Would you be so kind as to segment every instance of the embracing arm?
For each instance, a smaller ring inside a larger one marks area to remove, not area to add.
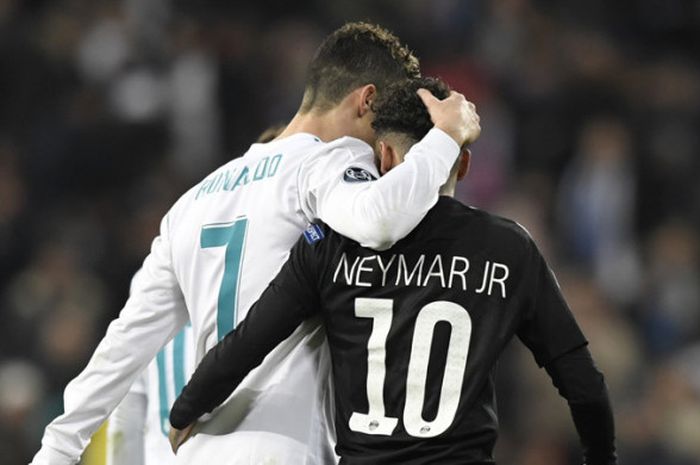
[[[342,165],[337,165],[329,170],[337,172],[335,180],[331,178],[317,190],[316,216],[338,232],[358,242],[364,246],[379,250],[387,249],[414,229],[437,201],[440,187],[447,181],[452,167],[460,151],[459,147],[452,139],[439,129],[432,129],[420,142],[413,146],[402,163],[376,181],[362,182],[347,179],[347,169],[361,169],[371,173],[377,170],[373,167],[374,155],[367,146],[363,163],[359,157]],[[336,153],[328,155],[339,162],[344,158]],[[324,176],[333,176],[327,172]]]
[[[305,257],[310,252],[301,239],[292,250],[288,260],[248,313],[245,319],[208,352],[173,405],[170,414],[171,425],[178,430],[182,430],[193,423],[203,414],[211,411],[225,401],[250,371],[259,365],[267,354],[286,338],[291,335],[302,321],[318,310],[318,294],[313,276]]]
[[[470,143],[478,137],[480,129],[474,107],[459,93],[441,101],[436,99],[428,92],[429,97],[424,97],[435,126],[422,140],[414,145],[406,155],[404,162],[376,181],[378,175],[371,147],[358,141],[317,157],[311,157],[300,173],[300,190],[304,198],[302,204],[310,220],[320,219],[337,232],[358,242],[364,246],[379,250],[387,249],[414,229],[438,199],[440,187],[447,182],[452,168],[460,153],[460,146]]]
[[[117,319],[110,324],[104,337],[95,350],[86,368],[67,385],[64,394],[64,413],[51,422],[45,429],[41,448],[32,461],[32,465],[73,465],[77,462],[94,433],[124,397],[135,379],[162,346],[186,323],[188,315],[180,289],[172,269],[166,217],[161,224],[161,235],[154,240],[151,252],[145,260],[142,268],[132,282],[132,293]]]

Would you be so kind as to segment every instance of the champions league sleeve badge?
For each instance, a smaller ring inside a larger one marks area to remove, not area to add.
[[[313,244],[323,239],[325,236],[322,229],[319,225],[315,224],[311,224],[304,230],[303,234],[305,239],[309,244]]]
[[[377,179],[373,174],[366,170],[362,168],[356,167],[350,167],[345,170],[344,177],[344,182],[365,182],[372,181]]]

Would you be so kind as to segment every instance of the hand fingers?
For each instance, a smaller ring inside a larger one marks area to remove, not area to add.
[[[172,451],[176,454],[181,445],[185,443],[191,436],[195,423],[193,423],[181,430],[178,430],[174,428],[171,429],[169,435],[169,440],[171,447]]]
[[[417,93],[427,108],[429,109],[440,101],[428,90],[423,88],[417,89]]]
[[[177,446],[178,448],[192,437],[194,429],[196,422],[189,425],[184,429],[182,430],[179,438],[179,442]]]
[[[446,100],[458,101],[462,104],[465,104],[462,102],[466,102],[468,104],[472,102],[467,101],[465,97],[462,93],[452,90],[449,96]]]
[[[476,107],[474,103],[470,101],[465,101],[467,102],[467,106],[472,115],[473,118],[477,123],[480,122],[480,117],[476,109]]]
[[[174,454],[176,454],[179,447],[178,440],[178,434],[179,430],[175,430],[177,429],[171,427],[171,428],[168,435],[168,439],[172,450]]]
[[[183,442],[182,438],[183,430],[179,430],[172,428],[169,434],[169,440],[173,453],[176,454],[179,448]]]

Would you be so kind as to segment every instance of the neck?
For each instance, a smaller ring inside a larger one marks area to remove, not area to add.
[[[348,129],[352,127],[347,121],[341,108],[337,106],[327,111],[321,112],[312,110],[304,113],[297,113],[278,137],[282,138],[299,133],[309,133],[314,135],[325,142],[333,140],[343,136],[354,136]]]
[[[389,133],[380,137],[383,141],[393,147],[396,151],[399,157],[399,162],[403,162],[411,147],[420,141],[406,135],[395,133]],[[457,174],[456,167],[453,168],[447,181],[439,190],[439,195],[444,196],[454,197],[456,188],[457,178]]]
[[[444,196],[453,197],[455,196],[456,184],[457,180],[452,176],[451,176],[446,183],[440,188],[439,195]]]
[[[454,197],[455,193],[455,189],[454,188],[450,189],[444,189],[444,188],[440,190],[439,195],[441,196]]]

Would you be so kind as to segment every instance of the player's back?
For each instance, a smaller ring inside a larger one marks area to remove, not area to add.
[[[308,154],[324,144],[318,139],[308,134],[297,134],[264,144],[255,144],[241,157],[233,160],[213,172],[184,195],[168,214],[173,266],[189,310],[196,339],[197,359],[240,320],[284,261],[290,248],[307,222],[299,207],[299,196],[296,179],[300,164]]]
[[[300,165],[308,155],[325,144],[310,134],[297,134],[265,144],[253,144],[245,155],[228,163],[215,171],[181,198],[167,215],[173,267],[191,317],[196,361],[244,317],[246,312],[281,266],[307,220],[300,209],[297,177]],[[178,456],[178,462],[237,463],[227,451],[235,450],[240,463],[248,463],[247,448],[255,449],[258,440],[268,433],[280,447],[279,451],[269,450],[269,458],[279,460],[280,456],[288,456],[287,463],[305,463],[306,445],[314,442],[309,437],[319,420],[317,396],[322,396],[323,369],[325,356],[318,341],[323,339],[317,325],[309,324],[302,328],[248,379],[211,421],[203,423],[202,432]],[[287,373],[292,365],[295,371]]]
[[[528,234],[518,224],[466,206],[448,197],[443,197],[414,231],[388,251],[377,253],[329,230],[320,275],[321,302],[331,350],[336,388],[338,452],[347,464],[468,464],[491,463],[498,425],[493,387],[495,362],[508,341],[516,334],[529,346],[540,364],[585,342],[558,291],[555,281]],[[547,323],[545,314],[550,311],[557,316]],[[557,328],[559,332],[547,330],[547,324]]]

